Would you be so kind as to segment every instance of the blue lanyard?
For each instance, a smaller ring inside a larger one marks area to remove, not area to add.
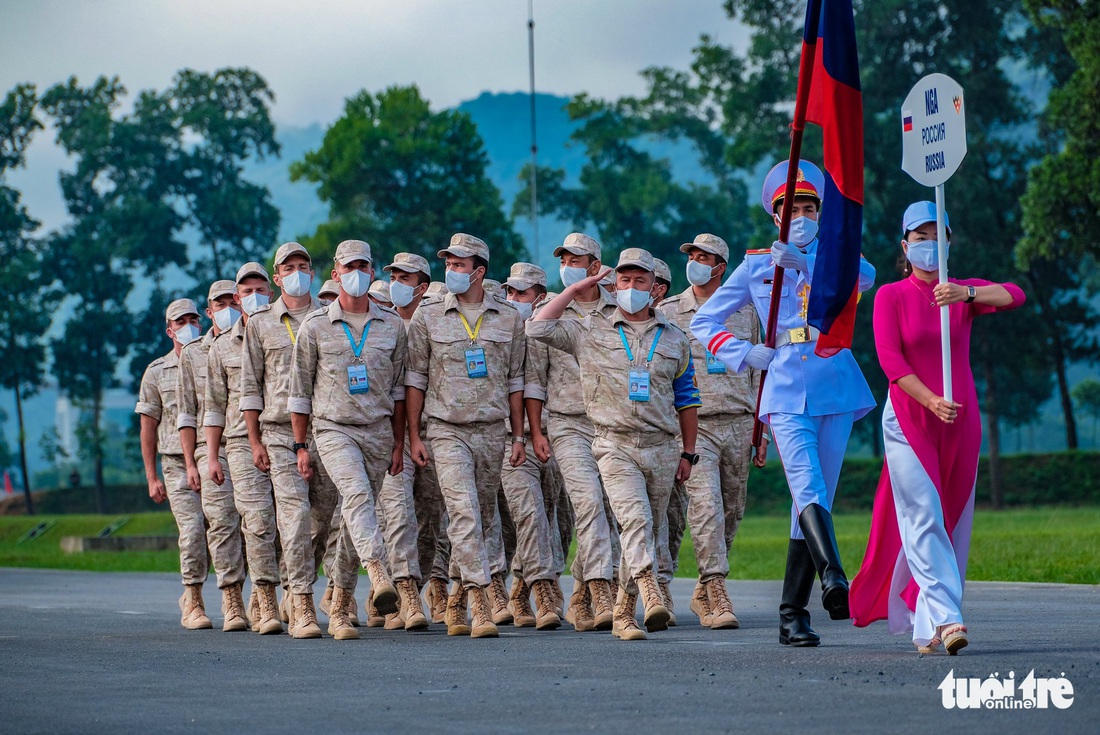
[[[369,318],[365,325],[362,337],[357,345],[346,322],[341,322],[346,335],[354,353],[356,360],[361,362],[360,356],[368,336],[371,324],[371,320]]]
[[[647,365],[651,363],[660,337],[663,330],[663,325],[659,325],[656,332],[655,336],[647,357]],[[624,348],[632,365],[635,359],[633,354],[628,344],[622,325],[620,324],[618,329]]]

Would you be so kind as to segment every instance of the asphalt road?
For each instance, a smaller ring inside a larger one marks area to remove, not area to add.
[[[731,595],[743,627],[735,631],[704,630],[687,608],[692,582],[677,579],[672,588],[681,625],[642,642],[624,643],[605,633],[576,633],[567,627],[548,633],[503,628],[499,640],[448,639],[442,625],[418,634],[364,628],[361,641],[303,641],[220,631],[220,614],[214,631],[184,631],[177,620],[178,576],[168,574],[96,573],[0,569],[0,732],[432,732],[803,732],[1068,733],[1095,732],[1100,714],[1100,644],[1097,637],[1100,588],[1090,586],[969,583],[965,608],[972,642],[959,656],[918,656],[907,638],[890,636],[881,624],[860,630],[816,612],[813,624],[824,640],[818,649],[791,649],[777,644],[778,582],[730,582]],[[1018,684],[1034,669],[1034,677],[1064,677],[1073,687],[1073,703],[1066,709],[946,710],[939,687],[945,676],[1005,679],[1012,671]],[[219,597],[211,579],[205,591],[209,611],[217,614]]]

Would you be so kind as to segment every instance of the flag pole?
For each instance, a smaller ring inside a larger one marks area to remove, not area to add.
[[[781,213],[779,240],[786,243],[788,239],[802,142],[806,119],[806,114],[812,79],[817,39],[816,33],[813,44],[806,42],[804,36],[799,68],[794,115],[791,127],[791,142],[788,171]],[[773,283],[765,334],[765,346],[775,348],[779,308],[785,270],[777,264],[774,269]],[[752,446],[758,451],[762,444],[764,427],[760,419],[760,405],[768,371],[762,370],[760,378],[752,439]],[[820,14],[820,4],[810,3]],[[812,21],[815,28],[819,19],[815,18]]]

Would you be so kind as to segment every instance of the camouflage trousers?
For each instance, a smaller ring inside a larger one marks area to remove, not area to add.
[[[510,513],[502,485],[497,494],[496,510],[491,530],[486,535],[490,568],[496,574],[496,569],[502,569],[506,572],[511,569],[516,554],[517,540],[516,526]],[[506,457],[505,466],[509,466]]]
[[[547,518],[551,528],[554,559],[554,568],[555,576],[560,577],[564,572],[574,529],[573,511],[565,487],[561,471],[556,459],[553,459],[556,474],[557,498],[545,497]]]
[[[205,522],[200,495],[191,490],[187,482],[184,460],[182,455],[161,455],[161,465],[168,502],[178,529],[181,573],[183,585],[203,584],[207,578],[209,569]]]
[[[449,575],[467,587],[488,585],[490,574],[505,573],[503,554],[496,555],[491,565],[489,552],[495,542],[491,537],[494,529],[503,453],[502,448],[508,432],[500,421],[455,425],[432,419],[427,426],[427,437],[431,443],[431,452],[447,513],[447,533],[451,547]]]
[[[233,481],[234,502],[242,521],[242,534],[249,575],[253,583],[278,584],[280,580],[279,558],[276,551],[277,541],[277,527],[272,485],[269,474],[255,468],[251,449],[247,440],[242,438],[228,441],[226,450],[228,464]]]
[[[562,555],[556,522],[552,530],[547,515],[547,496],[556,502],[560,489],[560,478],[554,458],[544,463],[535,456],[533,449],[528,445],[526,463],[513,468],[508,461],[510,445],[506,448],[501,474],[502,495],[505,501],[504,511],[510,516],[514,530],[515,555],[509,565],[516,577],[530,582],[556,579],[555,563]],[[557,543],[557,556],[555,556],[555,539]]]
[[[338,429],[326,429],[315,432],[314,439],[322,466],[337,488],[342,527],[337,542],[336,560],[331,575],[335,586],[355,590],[359,568],[374,560],[386,561],[387,557],[376,501],[391,463],[393,435],[389,418],[368,426],[342,426]]]
[[[597,435],[592,446],[613,512],[621,528],[622,558],[620,581],[629,592],[636,590],[634,579],[646,571],[658,569],[657,537],[661,526],[654,519],[665,519],[682,447],[679,438],[648,435]]]
[[[318,568],[323,561],[330,526],[338,494],[317,453],[316,447],[311,444],[310,453],[315,473],[310,481],[304,480],[298,472],[297,456],[292,448],[294,437],[290,424],[276,424],[268,423],[261,426],[262,439],[270,460],[270,472],[276,507],[276,517],[289,584],[289,591],[295,594],[312,594]]]
[[[196,448],[195,459],[201,476],[201,507],[207,523],[207,544],[217,580],[217,586],[222,589],[245,581],[245,565],[242,549],[241,518],[234,501],[234,490],[228,463],[224,457],[218,457],[226,480],[222,485],[215,484],[203,470],[207,463],[207,447],[204,442]]]
[[[694,467],[686,487],[678,486],[670,501],[668,515],[668,538],[669,566],[662,565],[660,576],[665,581],[672,579],[678,564],[678,555],[686,524],[691,530],[700,577],[729,574],[728,552],[744,515],[747,495],[747,484],[751,455],[751,437],[754,417],[750,414],[700,417],[696,451],[700,456],[700,463]]]
[[[605,490],[593,451],[594,428],[586,416],[571,416],[551,413],[548,422],[548,434],[553,454],[560,468],[563,482],[572,511],[573,524],[577,539],[577,550],[571,572],[576,580],[612,579],[620,556],[619,536],[605,498]]]

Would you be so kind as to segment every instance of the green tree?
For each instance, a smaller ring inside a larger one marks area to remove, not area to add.
[[[328,128],[321,147],[291,165],[291,179],[318,183],[318,194],[329,206],[329,220],[301,239],[318,264],[331,260],[338,242],[352,237],[369,241],[379,262],[398,251],[416,252],[436,263],[436,252],[445,246],[453,232],[464,231],[486,240],[493,256],[489,271],[497,276],[505,275],[511,263],[524,257],[523,243],[502,211],[501,194],[486,174],[488,159],[482,139],[468,114],[451,110],[433,111],[415,86],[394,86],[374,95],[364,90],[346,101],[344,115]]]
[[[1045,157],[1029,171],[1027,188],[1022,201],[1024,235],[1016,249],[1017,261],[1027,272],[1036,305],[1044,317],[1044,329],[1059,388],[1069,449],[1077,449],[1078,439],[1067,370],[1069,361],[1100,359],[1100,343],[1095,336],[1095,325],[1100,318],[1091,298],[1100,288],[1097,260],[1100,255],[1100,166],[1100,124],[1096,121],[1100,103],[1100,5],[1070,0],[1026,0],[1025,5],[1037,28],[1032,32],[1031,57],[1048,71],[1052,87],[1039,130]]]
[[[1077,383],[1072,392],[1073,399],[1080,409],[1092,418],[1092,438],[1095,446],[1097,439],[1097,425],[1100,420],[1100,380],[1093,378],[1087,378]]]
[[[33,85],[23,84],[11,90],[0,105],[0,263],[0,344],[0,386],[12,390],[15,400],[21,473],[28,515],[34,512],[27,461],[23,400],[36,392],[42,381],[45,358],[44,335],[50,324],[56,294],[49,286],[53,278],[46,275],[42,243],[32,235],[39,226],[22,203],[20,193],[4,183],[7,171],[25,165],[25,152],[33,136],[42,126],[36,115],[37,95]]]

